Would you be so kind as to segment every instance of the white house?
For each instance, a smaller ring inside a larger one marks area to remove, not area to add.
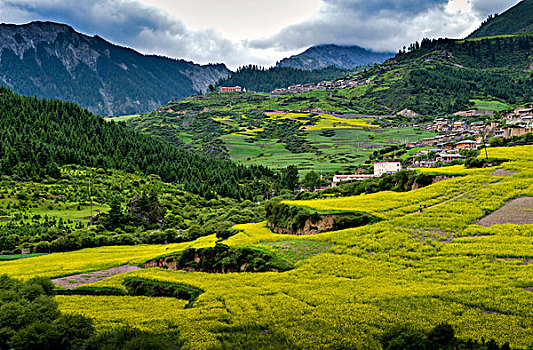
[[[374,162],[374,175],[376,176],[380,176],[384,174],[392,174],[398,172],[402,170],[402,166],[400,161],[384,161],[382,162]]]

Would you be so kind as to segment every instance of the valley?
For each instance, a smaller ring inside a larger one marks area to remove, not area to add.
[[[533,345],[533,66],[532,0],[523,0],[502,14],[491,15],[470,35],[463,38],[422,39],[394,52],[343,44],[318,42],[321,33],[310,30],[296,39],[317,38],[302,52],[277,61],[269,68],[249,64],[230,70],[224,63],[202,64],[145,53],[111,43],[97,35],[82,34],[69,25],[51,22],[0,25],[0,350],[96,350],[355,349],[488,350],[531,349]],[[210,57],[253,57],[298,45],[291,34],[307,22],[279,29],[284,41],[269,47],[269,38],[226,41],[214,29],[190,30],[177,17],[143,3],[142,20],[135,17],[125,32],[113,11],[141,5],[131,2],[101,3],[112,15],[103,17],[120,35],[152,45],[136,47],[153,53],[162,42],[171,53],[174,45]],[[405,16],[415,9],[399,2],[392,5],[362,5]],[[411,17],[426,23],[436,20],[424,12]],[[320,14],[347,5],[340,2],[320,8]],[[423,11],[445,11],[422,3]],[[446,6],[447,22],[454,19]],[[129,35],[142,28],[142,36]],[[320,29],[327,32],[331,22]]]

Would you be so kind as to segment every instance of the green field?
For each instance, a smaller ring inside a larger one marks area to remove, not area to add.
[[[171,142],[180,147],[185,147],[215,157],[226,157],[238,163],[249,165],[262,165],[277,169],[296,164],[303,174],[311,170],[329,173],[351,171],[358,165],[364,164],[370,154],[379,148],[395,144],[401,144],[433,136],[434,133],[406,127],[378,127],[379,117],[363,116],[340,116],[327,113],[264,112],[239,113],[235,112],[211,111],[199,113],[177,113],[163,112],[144,115],[140,118],[129,121],[128,125],[140,131],[156,135]]]
[[[292,153],[285,148],[285,144],[281,143],[276,139],[250,143],[248,137],[240,135],[226,135],[221,138],[228,146],[232,160],[244,164],[264,165],[274,168],[281,168],[290,165],[297,165],[303,174],[311,170],[333,173],[337,171],[349,171],[358,165],[363,164],[374,151],[378,148],[393,144],[400,144],[433,136],[435,133],[407,128],[373,128],[366,130],[358,128],[330,128],[335,132],[334,136],[328,137],[322,135],[320,131],[306,131],[306,140],[318,149],[319,153]]]
[[[473,99],[469,101],[474,104],[474,108],[481,110],[501,111],[511,109],[511,106],[507,104],[497,101],[486,101]]]
[[[133,114],[135,115],[130,115],[111,117],[109,117],[103,118],[107,121],[113,121],[117,122],[122,121],[126,121],[137,118],[141,115],[137,114]]]

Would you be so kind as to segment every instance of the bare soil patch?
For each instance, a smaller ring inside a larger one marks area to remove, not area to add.
[[[513,175],[517,173],[515,172],[506,170],[502,168],[495,170],[492,174],[492,176],[501,177],[508,177]]]
[[[73,289],[83,285],[99,281],[113,276],[119,274],[128,272],[134,270],[140,270],[141,268],[137,266],[133,265],[122,265],[124,266],[115,267],[105,270],[98,271],[85,273],[54,279],[51,281],[55,284],[63,287],[69,289]]]
[[[510,223],[513,224],[533,224],[533,197],[519,197],[521,198],[514,199],[508,202],[501,208],[480,220],[477,224],[487,227],[498,224]]]

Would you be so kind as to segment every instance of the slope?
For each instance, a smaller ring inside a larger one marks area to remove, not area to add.
[[[371,65],[377,63],[381,63],[395,54],[388,52],[375,52],[356,46],[345,46],[328,44],[314,46],[308,49],[304,52],[300,54],[286,58],[277,63],[276,67],[287,67],[308,70],[312,70],[325,68],[329,66],[334,66],[345,69],[352,69],[360,66]]]
[[[226,161],[207,158],[173,146],[150,136],[126,129],[115,123],[108,123],[73,103],[24,97],[15,94],[6,88],[0,88],[0,169],[0,174],[12,176],[18,179],[30,179],[48,177],[58,178],[58,165],[76,164],[98,168],[123,170],[131,173],[156,174],[165,182],[178,182],[188,191],[212,198],[217,195],[236,198],[252,198],[252,188],[262,193],[261,187],[245,186],[264,176],[269,177],[273,176],[271,171],[262,167],[245,168]]]
[[[25,25],[16,25],[4,24],[0,25],[0,84],[24,95],[73,101],[95,113],[106,115],[127,114],[152,110],[174,97],[178,98],[190,95],[199,90],[206,90],[208,85],[228,75],[230,71],[223,65],[213,65],[201,66],[186,61],[154,56],[145,56],[131,49],[116,46],[97,36],[90,37],[77,32],[71,27],[61,24],[49,22],[33,22]]]
[[[475,38],[522,33],[533,33],[533,0],[523,0],[500,15],[491,16],[475,31],[467,38]]]
[[[90,316],[101,330],[122,325],[133,325],[159,334],[178,327],[186,349],[241,348],[298,349],[380,349],[389,347],[380,343],[400,327],[408,330],[411,338],[421,341],[411,348],[426,348],[415,331],[427,330],[441,323],[448,323],[455,327],[457,338],[484,343],[482,347],[451,345],[434,348],[497,349],[506,342],[513,349],[528,349],[533,342],[532,280],[533,237],[531,225],[507,224],[484,227],[475,224],[488,213],[503,207],[511,198],[533,196],[532,145],[513,148],[489,149],[490,156],[510,158],[503,168],[517,172],[514,176],[500,177],[492,175],[496,168],[474,170],[461,177],[444,181],[406,193],[384,192],[345,198],[298,201],[296,205],[326,209],[345,208],[363,210],[382,217],[383,221],[368,226],[305,236],[275,234],[263,223],[239,225],[235,228],[243,231],[223,242],[230,246],[253,246],[269,249],[286,258],[304,252],[309,243],[322,244],[324,248],[302,257],[293,270],[281,273],[204,273],[152,268],[129,272],[92,284],[93,290],[109,288],[125,289],[123,282],[127,277],[140,277],[154,281],[180,283],[205,291],[190,308],[174,306],[171,298],[143,298],[142,303],[126,297],[65,295],[56,297],[62,311]],[[196,248],[214,245],[215,237],[211,236],[192,243],[160,246],[143,246],[99,248],[0,263],[1,270],[12,277],[27,279],[37,275],[54,277],[141,262],[184,250],[190,245]],[[408,348],[409,338],[393,348]],[[420,204],[429,206],[422,213],[417,210]]]

